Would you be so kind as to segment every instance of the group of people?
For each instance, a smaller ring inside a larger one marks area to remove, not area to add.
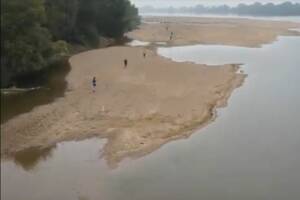
[[[92,92],[95,93],[96,91],[96,77],[93,77],[92,82]],[[124,68],[127,68],[128,62],[127,58],[126,60],[125,58],[123,62],[124,62]],[[143,51],[143,58],[146,58],[146,53],[147,52]]]
[[[92,82],[92,90],[94,94],[96,91],[96,77],[93,77]],[[124,59],[124,68],[127,68],[128,62],[128,60],[126,59]],[[170,32],[170,40],[172,40],[174,36],[174,32]],[[143,55],[143,57],[146,58],[146,53],[144,50]],[[167,32],[169,30],[169,26],[167,24],[166,28]]]
[[[174,36],[174,32],[172,31],[171,30],[169,39],[172,40]],[[169,27],[170,26],[166,25],[166,30],[169,31]]]

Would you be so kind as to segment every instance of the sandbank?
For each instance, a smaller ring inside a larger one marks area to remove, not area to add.
[[[197,17],[145,17],[139,29],[133,31],[127,34],[127,36],[133,39],[154,43],[157,42],[166,42],[172,46],[199,44],[214,44],[238,46],[249,47],[260,47],[261,45],[270,43],[276,40],[278,36],[299,36],[300,33],[294,29],[300,28],[300,23],[283,21],[273,21],[249,19],[229,18],[219,18]],[[173,32],[172,38],[170,41],[171,32]]]
[[[103,155],[110,166],[115,167],[124,157],[138,157],[150,153],[169,141],[188,137],[196,130],[214,120],[216,108],[226,105],[227,100],[234,89],[242,84],[246,75],[237,73],[239,66],[232,64],[217,66],[208,66],[204,64],[183,63],[175,62],[157,55],[156,51],[151,50],[144,47],[110,47],[110,48],[94,50],[78,54],[70,58],[71,70],[67,76],[68,88],[65,96],[50,104],[37,107],[30,112],[18,116],[1,125],[1,155],[6,157],[30,147],[47,148],[61,141],[78,140],[93,137],[107,138],[107,143],[104,148]],[[95,94],[91,89],[91,80],[94,75],[97,79],[97,85]],[[123,62],[124,58],[128,59],[128,66],[124,69]],[[143,57],[143,52],[146,52],[146,58]]]

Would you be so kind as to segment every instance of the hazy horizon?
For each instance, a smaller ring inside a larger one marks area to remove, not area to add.
[[[223,5],[225,4],[230,6],[234,6],[240,3],[249,4],[251,4],[255,2],[266,3],[272,3],[277,4],[289,1],[296,3],[294,2],[300,3],[300,0],[129,0],[133,3],[138,7],[149,6],[155,7],[157,8],[170,7],[170,6],[174,7],[193,6],[200,4],[208,6]]]

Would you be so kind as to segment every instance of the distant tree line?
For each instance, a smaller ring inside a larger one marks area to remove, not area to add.
[[[184,7],[176,8],[172,7],[166,8],[156,8],[149,6],[147,6],[140,8],[140,12],[143,13],[155,12],[162,13],[184,13],[207,14],[221,14],[225,15],[230,14],[244,15],[255,16],[300,16],[300,4],[298,3],[285,2],[280,4],[276,4],[270,3],[264,4],[257,2],[249,5],[245,4],[240,4],[235,7],[230,7],[226,5],[207,7],[208,6],[199,5],[192,7]]]
[[[124,33],[133,29],[138,25],[140,21],[137,8],[132,5],[129,0],[1,0],[1,87],[7,87],[20,77],[32,73],[45,69],[53,62],[60,59],[68,53],[70,45],[77,44],[90,47],[97,47],[99,44],[99,36],[114,38],[122,37]]]

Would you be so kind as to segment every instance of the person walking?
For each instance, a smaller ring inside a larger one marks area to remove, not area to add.
[[[93,77],[92,82],[92,90],[94,94],[96,90],[96,77]]]
[[[126,68],[128,63],[127,59],[124,59],[124,68]]]
[[[172,31],[170,35],[170,40],[174,39],[173,38],[174,33]]]

